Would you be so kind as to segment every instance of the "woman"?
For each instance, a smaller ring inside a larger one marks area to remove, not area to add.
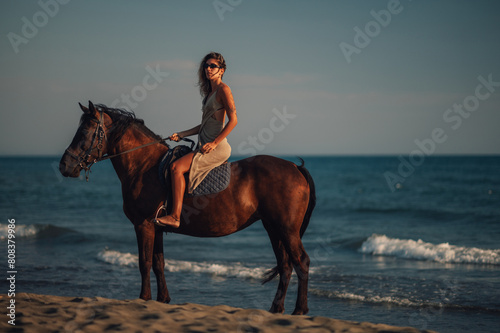
[[[213,52],[206,55],[201,62],[198,71],[200,91],[203,98],[202,114],[202,121],[200,125],[188,130],[172,134],[169,139],[177,141],[185,137],[197,134],[199,135],[198,149],[173,162],[170,168],[173,198],[172,214],[153,220],[157,225],[164,226],[179,227],[183,200],[186,185],[184,174],[189,172],[188,194],[192,192],[212,169],[224,163],[230,157],[231,149],[226,138],[237,124],[237,116],[233,98],[230,88],[221,81],[226,68],[225,61],[221,54]],[[226,114],[229,122],[224,126]]]

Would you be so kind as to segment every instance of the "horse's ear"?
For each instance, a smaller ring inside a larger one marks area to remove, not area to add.
[[[84,113],[88,113],[89,111],[89,109],[81,104],[82,103],[78,103],[81,109]]]
[[[89,109],[89,114],[92,115],[97,118],[98,116],[98,112],[94,105],[90,100],[89,102],[89,106],[88,111]]]

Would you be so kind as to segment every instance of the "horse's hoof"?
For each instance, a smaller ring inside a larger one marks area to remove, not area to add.
[[[296,308],[292,314],[293,315],[304,315],[308,313],[309,311],[309,309],[308,308],[304,309],[298,309]]]
[[[271,313],[284,313],[285,310],[284,307],[275,306],[273,305],[269,311]]]
[[[158,298],[160,299],[157,299],[157,302],[169,304],[171,300],[171,299],[169,296],[168,298],[162,299]]]

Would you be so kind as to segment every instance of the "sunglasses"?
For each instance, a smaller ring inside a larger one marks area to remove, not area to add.
[[[218,68],[222,68],[222,67],[215,64],[209,64],[205,63],[203,66],[204,69],[206,69],[210,67],[212,69]]]

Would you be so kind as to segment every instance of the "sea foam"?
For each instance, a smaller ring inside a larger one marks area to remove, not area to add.
[[[432,306],[440,307],[443,305],[439,303],[434,303],[417,300],[410,300],[410,299],[392,296],[367,295],[363,295],[355,294],[350,292],[332,291],[328,291],[315,288],[310,288],[309,292],[314,295],[318,296],[325,297],[332,299],[339,299],[351,301],[356,301],[377,304],[391,304],[400,306],[413,307],[420,307],[425,305]]]
[[[390,238],[385,235],[381,235],[373,234],[363,243],[358,251],[362,253],[376,255],[392,256],[402,258],[433,261],[443,263],[456,263],[477,264],[500,265],[500,249],[484,249],[451,245],[447,243],[436,244],[425,242],[420,239],[418,240]]]
[[[26,225],[18,224],[20,225],[15,225],[14,234],[16,238],[28,237],[32,237],[35,236],[46,228],[46,226],[38,225]],[[8,224],[0,224],[0,240],[4,240],[8,238]]]
[[[58,227],[50,224],[32,224],[28,225],[15,223],[14,234],[15,239],[24,238],[53,238],[67,234],[76,233],[76,231],[74,230],[62,227]],[[9,229],[7,224],[0,224],[0,240],[7,240],[9,233]]]
[[[224,277],[233,277],[251,279],[261,279],[267,268],[263,267],[252,267],[244,265],[238,262],[221,264],[222,263],[198,262],[188,261],[169,259],[165,259],[165,270],[169,272],[189,272],[209,274],[213,276]],[[97,254],[98,260],[114,265],[133,267],[138,267],[138,255],[129,253],[124,253],[117,251],[108,249],[104,249]]]

